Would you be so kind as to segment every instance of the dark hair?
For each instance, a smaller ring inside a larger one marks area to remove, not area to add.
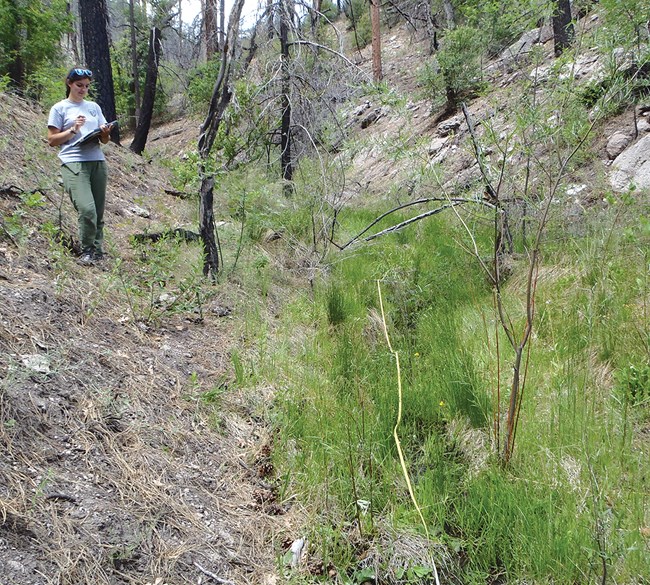
[[[69,83],[81,79],[86,79],[92,80],[93,76],[92,70],[84,68],[74,67],[68,73],[66,77],[66,98],[69,97],[70,91]]]

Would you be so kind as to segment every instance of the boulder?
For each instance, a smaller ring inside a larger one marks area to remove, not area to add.
[[[650,123],[645,117],[638,120],[637,125],[637,129],[640,135],[641,134],[642,134],[650,132]]]
[[[460,127],[462,123],[463,118],[457,117],[440,123],[437,127],[437,134],[441,137],[445,137],[451,134],[456,132]]]
[[[635,185],[638,189],[645,189],[650,188],[650,134],[647,134],[626,150],[616,158],[611,167],[611,171],[609,179],[613,189],[620,192],[627,190],[631,185]]]
[[[606,146],[606,151],[610,160],[616,159],[628,146],[631,142],[631,138],[628,134],[619,131],[613,134],[609,139]]]
[[[448,137],[437,137],[432,140],[429,146],[428,151],[428,156],[432,157],[436,156],[445,146],[448,140]]]
[[[553,38],[552,28],[549,25],[544,27],[533,29],[523,34],[520,39],[504,50],[500,56],[500,61],[508,62],[526,54],[530,52],[533,46],[538,43],[544,43]]]

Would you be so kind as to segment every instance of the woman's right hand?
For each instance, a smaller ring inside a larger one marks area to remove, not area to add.
[[[84,115],[79,115],[75,120],[74,124],[73,124],[72,128],[75,133],[77,133],[81,127],[85,124],[86,119]]]

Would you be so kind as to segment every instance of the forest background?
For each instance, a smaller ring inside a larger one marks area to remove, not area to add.
[[[199,17],[188,23],[183,1],[0,0],[0,61],[3,168],[0,175],[2,328],[0,560],[8,583],[457,583],[648,583],[650,572],[650,495],[647,478],[650,431],[650,230],[648,183],[625,176],[620,161],[640,145],[647,153],[650,61],[648,0],[512,1],[265,2],[243,18],[245,3],[204,2]],[[108,213],[110,260],[89,270],[75,265],[74,213],[61,197],[52,153],[43,143],[45,112],[62,97],[65,73],[76,64],[94,69],[94,97],[120,126],[106,152],[114,179]]]

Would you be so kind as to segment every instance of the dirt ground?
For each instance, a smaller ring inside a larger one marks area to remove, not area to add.
[[[230,350],[239,343],[235,300],[216,293],[206,301],[203,313],[182,312],[148,323],[132,318],[126,306],[112,302],[111,287],[119,287],[119,272],[133,270],[134,251],[128,237],[163,224],[188,227],[192,208],[167,192],[171,187],[166,169],[112,144],[105,147],[111,178],[106,222],[110,233],[107,261],[90,268],[77,265],[73,252],[62,257],[53,248],[46,226],[61,225],[66,236],[75,236],[75,215],[58,182],[57,153],[44,142],[46,115],[21,99],[0,95],[0,180],[0,562],[0,585],[95,584],[276,583],[276,555],[282,552],[281,542],[292,538],[289,510],[276,501],[276,492],[269,479],[269,439],[259,411],[269,389],[242,392],[232,387]],[[177,132],[183,121],[153,131],[151,142],[175,151],[190,144],[198,132]],[[19,122],[12,114],[15,109],[24,112]]]

